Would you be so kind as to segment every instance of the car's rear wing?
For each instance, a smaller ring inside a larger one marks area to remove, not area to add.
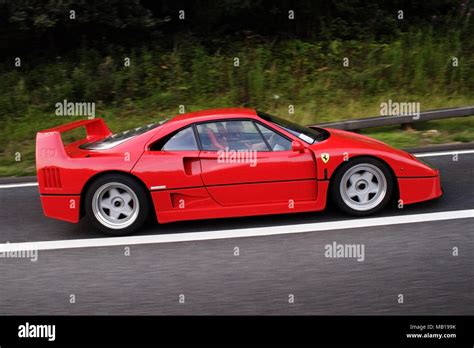
[[[89,142],[100,140],[112,134],[103,119],[97,118],[98,119],[86,120],[81,120],[62,125],[38,132],[36,138],[36,159],[37,167],[44,166],[51,162],[49,159],[55,158],[57,160],[66,158],[67,156],[61,134],[84,126],[86,132],[86,136],[85,140]]]

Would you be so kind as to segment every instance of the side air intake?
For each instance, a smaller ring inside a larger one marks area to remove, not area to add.
[[[61,189],[62,187],[61,181],[60,172],[59,168],[51,167],[47,167],[42,169],[42,174],[44,182],[44,188],[47,189]]]

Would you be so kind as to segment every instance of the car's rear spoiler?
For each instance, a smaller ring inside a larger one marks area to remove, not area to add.
[[[95,141],[106,137],[112,134],[103,119],[97,118],[98,119],[86,120],[81,120],[62,125],[38,132],[36,138],[36,157],[37,167],[40,163],[43,164],[50,162],[47,158],[54,158],[58,159],[67,157],[63,142],[61,138],[61,133],[67,132],[76,129],[80,127],[84,127],[86,131],[86,137],[87,141]]]

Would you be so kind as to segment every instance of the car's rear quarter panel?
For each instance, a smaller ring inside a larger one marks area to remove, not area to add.
[[[144,145],[154,133],[132,139],[109,150],[93,151],[80,149],[77,142],[66,146],[63,145],[59,133],[37,133],[36,158],[37,176],[44,214],[50,217],[71,222],[78,222],[81,214],[81,196],[87,183],[98,175],[109,172],[119,172],[130,173],[133,167],[143,153]]]

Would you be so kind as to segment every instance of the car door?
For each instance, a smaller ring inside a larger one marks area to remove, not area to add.
[[[316,177],[316,167],[312,152],[306,148],[301,152],[292,151],[292,140],[273,130],[250,119],[224,119],[216,121],[197,124],[196,128],[202,150],[199,156],[201,167],[201,177],[206,188],[213,199],[220,204],[225,206],[276,203],[315,200],[317,192]],[[278,145],[271,147],[262,130],[267,133],[267,137],[272,136]]]

